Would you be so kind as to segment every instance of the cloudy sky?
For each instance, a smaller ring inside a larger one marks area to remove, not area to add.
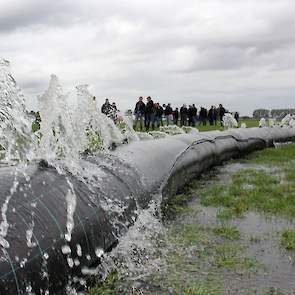
[[[244,114],[251,114],[253,109],[260,107],[272,108],[285,107],[295,107],[295,0],[136,0],[0,0],[0,56],[10,60],[12,70],[17,81],[25,93],[29,108],[36,108],[36,96],[43,93],[48,85],[50,74],[56,74],[67,91],[79,84],[89,84],[91,92],[103,101],[105,97],[113,98],[123,110],[132,107],[138,96],[152,96],[155,101],[168,102],[179,105],[184,102],[207,106],[223,102],[230,110],[237,110]]]

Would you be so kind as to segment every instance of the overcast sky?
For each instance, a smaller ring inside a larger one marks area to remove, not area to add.
[[[129,0],[0,0],[0,56],[10,60],[12,70],[26,97],[29,108],[36,108],[36,96],[46,91],[51,73],[57,74],[66,89],[70,90],[77,84],[89,84],[91,92],[103,101],[106,96],[114,100],[123,109],[133,107],[138,96],[151,96],[155,101],[170,102],[175,106],[184,103],[194,103],[198,106],[222,103],[231,110],[236,110],[244,114],[250,114],[257,107],[275,108],[284,107],[295,107],[295,0]]]

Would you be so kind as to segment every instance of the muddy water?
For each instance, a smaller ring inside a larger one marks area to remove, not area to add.
[[[115,294],[194,294],[198,295],[213,294],[295,294],[295,253],[285,250],[280,244],[280,234],[283,230],[295,227],[295,221],[277,217],[263,215],[252,211],[241,218],[236,218],[225,223],[236,227],[242,236],[239,240],[227,241],[212,233],[212,229],[222,225],[221,221],[216,217],[220,208],[205,207],[200,204],[200,199],[196,194],[186,207],[187,211],[177,216],[172,220],[164,222],[156,222],[158,228],[153,235],[154,227],[143,235],[145,239],[140,242],[133,241],[132,252],[141,253],[144,248],[144,259],[135,255],[133,259],[142,262],[134,266],[130,260],[121,273],[124,279],[117,283]],[[207,186],[218,181],[225,184],[231,181],[232,175],[242,169],[257,169],[270,173],[280,175],[281,171],[276,168],[271,168],[260,165],[233,163],[216,169],[199,181],[199,186]],[[237,267],[231,268],[215,266],[219,255],[216,250],[224,244],[242,249],[237,255],[238,260],[248,259],[254,263],[249,267]],[[155,222],[154,218],[160,218],[155,214],[151,214],[152,219],[144,222],[151,224]],[[183,235],[186,230],[193,230],[187,234]],[[189,243],[184,243],[184,239],[189,239]]]

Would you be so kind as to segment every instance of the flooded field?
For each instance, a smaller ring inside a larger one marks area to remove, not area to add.
[[[241,294],[295,294],[295,234],[294,230],[295,194],[295,145],[290,145],[255,153],[245,159],[231,162],[211,170],[182,190],[169,203],[162,216],[157,210],[151,212],[140,221],[112,255],[115,271],[108,275],[104,283],[98,283],[97,287],[90,290],[88,294],[186,294],[190,295]]]

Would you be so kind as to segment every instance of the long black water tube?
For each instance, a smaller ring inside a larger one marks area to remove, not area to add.
[[[99,263],[102,255],[116,246],[120,238],[136,220],[139,209],[147,208],[154,195],[161,192],[163,199],[163,204],[182,186],[212,166],[255,150],[273,146],[274,142],[295,141],[295,128],[275,128],[264,128],[235,129],[223,132],[217,131],[172,136],[162,139],[136,142],[119,148],[111,153],[88,157],[79,161],[79,171],[58,173],[56,168],[39,163],[31,163],[25,171],[15,166],[1,166],[0,171],[1,210],[0,229],[0,294],[65,294],[70,286],[79,286],[92,272]]]

